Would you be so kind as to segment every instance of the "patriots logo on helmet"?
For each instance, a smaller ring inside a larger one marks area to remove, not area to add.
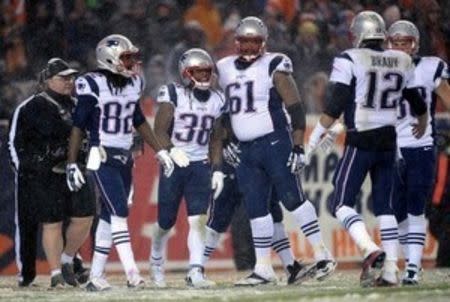
[[[106,43],[108,47],[117,46],[119,45],[119,41],[117,40],[107,40]]]

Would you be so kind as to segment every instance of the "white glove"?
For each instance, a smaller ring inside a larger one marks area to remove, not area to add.
[[[223,157],[225,161],[233,167],[236,168],[240,165],[240,160],[239,156],[241,152],[238,145],[232,142],[229,142],[223,149]]]
[[[106,162],[107,156],[105,151],[103,147],[99,146],[94,146],[90,148],[86,168],[89,170],[95,171],[99,169],[101,164],[102,163]]]
[[[290,167],[290,171],[294,174],[297,173],[305,166],[306,162],[305,152],[303,148],[301,146],[295,145],[292,150],[289,156],[287,163],[287,167]]]
[[[167,150],[163,149],[158,152],[157,151],[156,157],[158,161],[161,165],[163,168],[164,174],[166,177],[170,177],[174,170],[174,163],[171,158]]]
[[[224,186],[224,181],[225,175],[223,172],[219,171],[214,171],[212,175],[212,188],[214,192],[213,194],[213,198],[214,200],[218,198],[218,197],[222,191]]]
[[[85,180],[83,175],[81,171],[79,169],[76,163],[66,164],[66,181],[70,191],[77,191],[85,184]]]
[[[173,146],[170,150],[170,156],[175,163],[180,167],[186,167],[189,165],[190,161],[186,153],[181,149],[174,147]]]
[[[134,188],[135,187],[131,186],[129,194],[127,200],[127,205],[129,209],[131,207],[133,203],[134,192]]]
[[[327,133],[324,137],[319,144],[319,147],[323,153],[328,153],[331,148],[334,144],[335,141],[339,134],[343,132],[345,129],[341,122],[337,122],[329,129]]]

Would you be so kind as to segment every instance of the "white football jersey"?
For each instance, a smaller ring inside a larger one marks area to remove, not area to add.
[[[402,95],[402,90],[406,87],[411,87],[414,80],[414,66],[411,57],[401,51],[391,50],[375,50],[367,48],[355,48],[345,51],[334,59],[332,71],[330,77],[330,82],[342,83],[353,87],[354,95],[353,103],[348,105],[344,113],[344,121],[347,127],[347,131],[364,131],[378,128],[390,125],[395,126],[397,119],[397,107]]]
[[[236,61],[239,57],[234,55],[226,57],[217,62],[217,66],[219,77],[219,85],[224,90],[228,105],[233,132],[240,141],[250,141],[270,133],[277,129],[287,129],[289,123],[282,99],[276,90],[273,83],[273,75],[277,71],[292,73],[293,69],[291,60],[285,55],[278,53],[265,53],[248,67],[243,69],[238,68]]]
[[[430,146],[434,144],[434,140],[432,136],[433,131],[432,126],[435,108],[436,98],[434,91],[439,85],[444,78],[444,80],[449,77],[447,65],[439,57],[422,57],[414,60],[416,65],[415,72],[414,86],[419,88],[419,90],[427,105],[428,125],[425,133],[421,138],[417,139],[412,135],[412,125],[419,123],[412,114],[409,103],[405,100],[402,100],[398,109],[397,138],[398,145],[401,147],[417,147]]]
[[[144,86],[143,78],[136,76],[131,78],[132,83],[117,91],[112,87],[112,92],[108,86],[106,77],[102,74],[97,72],[90,72],[77,79],[75,83],[76,95],[91,95],[97,99],[96,109],[98,107],[97,117],[98,121],[91,123],[90,136],[98,137],[101,145],[107,147],[130,149],[133,141],[133,114],[142,94]]]
[[[188,156],[191,161],[200,161],[208,158],[210,135],[213,129],[214,122],[226,109],[226,105],[225,98],[221,92],[211,89],[209,99],[205,101],[201,101],[196,98],[192,90],[180,85],[173,83],[174,84],[165,85],[160,88],[157,99],[157,103],[169,103],[174,106],[174,113],[173,124],[170,135],[171,141],[175,147],[182,149]]]

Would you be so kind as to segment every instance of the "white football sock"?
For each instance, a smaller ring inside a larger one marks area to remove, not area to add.
[[[196,215],[190,216],[188,218],[189,227],[188,240],[189,257],[190,257],[189,263],[190,267],[195,266],[201,266],[202,264],[203,253],[205,248],[204,241],[204,236],[206,220],[206,215]]]
[[[284,268],[286,269],[288,265],[293,265],[294,259],[290,245],[290,243],[285,230],[283,223],[274,223],[274,232],[272,242],[272,246],[273,250],[277,253],[281,260]]]
[[[408,214],[408,260],[409,258],[408,266],[412,266],[418,269],[422,268],[421,267],[421,263],[426,236],[426,220],[424,215],[415,216],[415,215]]]
[[[250,220],[251,227],[253,240],[255,251],[256,263],[254,271],[264,277],[271,277],[269,276],[273,271],[271,261],[270,252],[274,230],[273,221],[272,217],[269,213],[268,215]]]
[[[64,252],[63,252],[61,256],[61,262],[62,264],[71,263],[73,262],[73,257],[69,255]]]
[[[400,246],[401,246],[405,262],[405,265],[407,265],[409,256],[408,253],[408,239],[407,241],[408,233],[408,223],[409,225],[408,219],[406,219],[404,220],[398,224],[399,240]]]
[[[159,224],[156,224],[154,234],[153,232],[152,240],[150,260],[150,264],[153,265],[157,265],[161,266],[164,264],[165,260],[165,255],[167,242],[170,236],[169,237],[170,228],[169,230],[165,230],[160,227]]]
[[[294,216],[295,220],[300,227],[302,231],[313,248],[315,260],[318,261],[330,258],[330,254],[323,241],[319,225],[316,211],[312,203],[307,200],[298,208],[291,212]]]
[[[209,259],[211,255],[217,247],[218,246],[221,234],[207,226],[205,226],[206,231],[205,240],[205,246],[202,258],[202,266],[204,266]]]
[[[99,220],[96,231],[94,252],[91,267],[90,274],[90,278],[99,278],[103,276],[107,260],[112,244],[111,229],[111,225],[107,222],[99,218]]]
[[[373,241],[367,231],[364,223],[361,217],[354,209],[347,206],[342,206],[336,212],[336,216],[338,219],[347,230],[354,241],[359,248],[362,252],[365,258],[371,253],[375,251],[380,249]]]
[[[113,241],[119,256],[121,262],[127,277],[130,280],[136,276],[139,272],[136,263],[134,259],[134,255],[131,247],[129,231],[128,232],[127,218],[123,217],[115,216],[111,216],[111,232]]]
[[[398,258],[398,225],[394,215],[381,215],[377,217],[379,226],[382,246],[386,254],[386,261],[392,261],[396,262]]]

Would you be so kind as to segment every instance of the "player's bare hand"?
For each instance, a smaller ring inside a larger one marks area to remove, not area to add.
[[[421,138],[425,133],[427,126],[428,125],[421,123],[417,123],[419,124],[413,124],[412,127],[412,132],[413,136],[417,139]]]

